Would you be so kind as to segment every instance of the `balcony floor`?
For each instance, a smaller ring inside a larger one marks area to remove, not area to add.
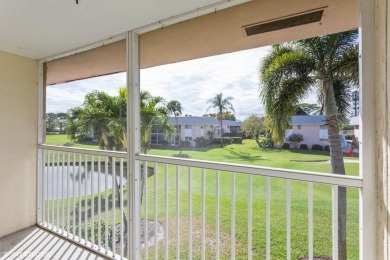
[[[105,259],[105,258],[81,247],[41,228],[35,226],[35,227],[28,228],[4,237],[0,239],[0,259],[74,259],[78,259],[82,260],[87,259]]]

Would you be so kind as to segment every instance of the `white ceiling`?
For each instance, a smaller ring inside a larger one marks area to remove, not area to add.
[[[21,55],[35,59],[39,59],[54,55],[96,42],[142,26],[211,4],[219,2],[219,0],[105,0],[80,0],[78,5],[75,0],[0,0],[0,50]]]

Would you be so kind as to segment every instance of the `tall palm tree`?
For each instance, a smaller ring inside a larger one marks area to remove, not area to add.
[[[173,114],[175,118],[176,124],[176,131],[178,131],[179,143],[180,150],[180,154],[182,153],[181,140],[181,129],[179,129],[179,125],[178,123],[177,116],[181,115],[182,113],[182,107],[180,102],[176,100],[171,100],[167,105],[167,110],[169,114]]]
[[[318,95],[318,100],[321,105],[321,110],[325,110],[326,122],[328,126],[328,137],[330,149],[331,167],[331,173],[345,175],[345,171],[339,133],[338,117],[347,115],[350,101],[350,90],[358,81],[357,31],[350,31],[341,33],[317,37],[273,46],[271,52],[262,60],[260,68],[261,79],[260,88],[260,97],[266,112],[268,125],[274,139],[278,142],[282,142],[286,131],[290,123],[291,116],[296,112],[296,108],[302,98],[306,97],[311,91],[316,91]],[[339,259],[346,259],[346,187],[339,187],[339,206],[338,210],[339,228]]]
[[[233,100],[233,97],[229,97],[231,96],[225,98],[223,97],[223,93],[221,92],[214,97],[206,101],[208,102],[205,102],[211,105],[207,108],[206,112],[212,108],[217,108],[218,110],[220,121],[220,126],[221,132],[220,136],[221,140],[221,149],[223,146],[223,118],[223,112],[227,112],[230,111],[235,112],[235,111],[231,102],[229,101]]]

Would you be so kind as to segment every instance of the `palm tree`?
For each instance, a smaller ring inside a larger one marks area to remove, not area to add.
[[[86,95],[83,107],[83,112],[81,118],[81,125],[85,130],[92,129],[97,136],[101,148],[110,150],[114,149],[119,151],[126,149],[126,88],[119,88],[119,96],[111,96],[105,92],[101,91],[94,91]]]
[[[165,98],[158,96],[153,96],[147,91],[141,91],[140,95],[141,115],[141,148],[143,153],[147,153],[150,149],[150,140],[152,131],[155,127],[159,127],[162,129],[164,137],[170,140],[174,138],[176,131],[174,127],[168,119],[168,114],[167,110],[165,106]]]
[[[171,100],[167,105],[167,110],[169,114],[173,114],[175,118],[176,124],[176,131],[178,131],[179,143],[180,150],[180,154],[182,153],[181,140],[181,129],[179,129],[179,125],[178,123],[177,116],[181,115],[182,113],[182,107],[180,102],[176,100]]]
[[[357,31],[351,31],[317,37],[273,46],[271,52],[262,60],[260,68],[261,79],[260,88],[260,97],[266,112],[268,125],[274,139],[278,142],[282,142],[287,128],[290,124],[291,117],[295,112],[300,100],[305,97],[312,91],[317,92],[321,110],[325,110],[326,122],[328,126],[328,136],[330,151],[332,173],[345,175],[345,171],[339,133],[338,117],[347,116],[350,99],[350,90],[358,81]],[[346,259],[346,187],[339,187],[338,220],[339,218],[339,259]]]
[[[206,103],[212,104],[207,108],[206,113],[209,109],[213,108],[217,108],[218,110],[220,120],[221,138],[221,149],[223,146],[223,127],[222,129],[223,123],[223,119],[222,121],[223,116],[223,112],[227,112],[230,111],[235,112],[232,103],[229,101],[233,100],[233,97],[229,97],[231,96],[225,98],[223,97],[223,93],[221,92],[214,97],[206,101]]]

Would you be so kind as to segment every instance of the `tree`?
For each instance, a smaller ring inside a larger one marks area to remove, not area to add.
[[[273,46],[269,54],[261,61],[260,72],[261,76],[260,91],[260,97],[265,109],[268,119],[268,125],[275,140],[281,142],[290,123],[291,118],[300,99],[304,98],[310,91],[316,91],[321,105],[321,111],[325,110],[326,122],[328,126],[328,137],[330,149],[331,165],[331,173],[345,175],[342,150],[340,142],[338,116],[347,116],[350,103],[350,90],[358,82],[358,60],[357,31],[350,31],[341,33],[317,37]],[[338,236],[339,246],[339,259],[346,259],[346,191],[345,187],[339,187],[339,217],[339,232]]]
[[[80,120],[80,125],[82,128],[84,133],[89,132],[94,134],[98,140],[101,149],[115,150],[120,151],[127,148],[126,135],[127,128],[126,123],[126,88],[120,88],[119,91],[118,96],[111,96],[105,92],[101,91],[93,91],[85,96],[85,99],[83,104],[83,108]]]
[[[252,114],[252,115],[245,119],[242,124],[241,129],[242,131],[255,137],[256,142],[259,146],[260,148],[259,137],[260,133],[264,132],[265,130],[265,124],[264,117],[261,117],[254,114]]]
[[[168,112],[165,106],[165,98],[158,96],[153,96],[147,91],[141,91],[140,99],[141,111],[141,149],[143,153],[147,153],[150,149],[150,144],[151,134],[152,130],[156,127],[161,127],[164,137],[171,140],[175,137],[176,133],[176,129],[170,122],[168,119]]]
[[[55,129],[57,122],[57,115],[54,113],[47,113],[46,116],[46,131],[49,132],[54,132],[55,130]]]
[[[61,135],[65,127],[66,123],[66,113],[61,113],[63,112],[56,114],[58,127]]]
[[[299,143],[303,141],[303,137],[302,134],[292,133],[292,134],[288,136],[287,140],[292,143],[294,148],[297,149],[299,144]]]
[[[234,113],[235,112],[232,103],[229,101],[233,100],[233,97],[228,97],[224,98],[223,95],[223,93],[221,92],[214,97],[206,101],[208,102],[205,102],[210,104],[210,105],[207,109],[207,111],[212,108],[217,108],[220,116],[220,118],[222,118],[223,112],[227,112],[230,111]],[[223,145],[223,120],[219,120],[220,122],[220,128],[221,132],[220,136],[221,140],[221,149]]]
[[[301,103],[300,102],[299,107],[303,110],[309,115],[316,115],[320,114],[320,107],[316,104],[305,103]]]
[[[176,131],[178,131],[179,143],[180,150],[180,154],[182,154],[181,139],[181,129],[179,129],[179,125],[178,123],[177,116],[181,115],[182,113],[182,107],[180,102],[175,100],[171,100],[167,105],[167,110],[169,114],[173,114],[175,118],[176,124]]]
[[[77,141],[79,135],[81,131],[80,122],[80,120],[83,110],[80,106],[75,108],[69,109],[66,114],[66,125],[65,129],[66,133],[71,140],[73,142]]]
[[[234,114],[229,111],[227,111],[222,113],[222,118],[223,120],[227,120],[236,121],[236,118]],[[215,119],[220,120],[220,114],[218,113],[205,113],[207,114],[203,114],[203,117],[217,118]]]

